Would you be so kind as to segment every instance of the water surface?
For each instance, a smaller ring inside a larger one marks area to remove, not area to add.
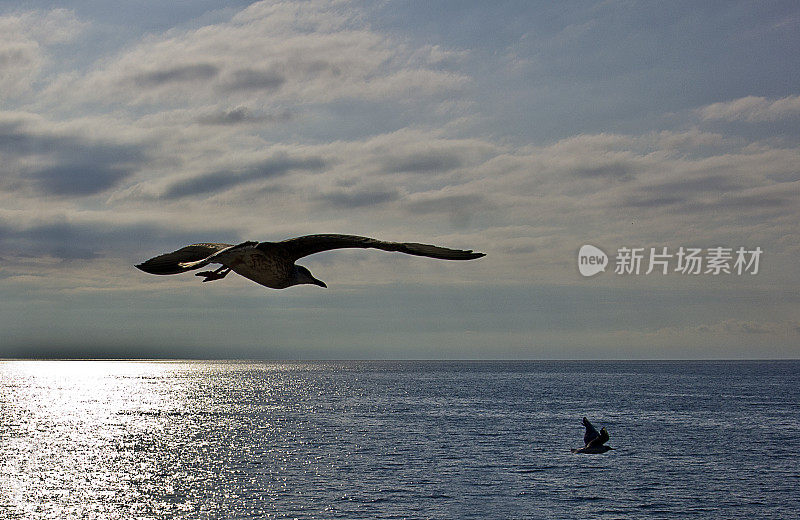
[[[800,362],[405,362],[279,363],[222,362],[0,361],[0,518],[118,519],[143,518],[794,518],[800,516],[797,493],[800,488]],[[583,415],[608,428],[615,450],[602,455],[572,455],[569,448],[581,446]]]

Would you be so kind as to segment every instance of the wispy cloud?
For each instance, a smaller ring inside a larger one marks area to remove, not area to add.
[[[366,29],[349,18],[346,10],[339,9],[326,2],[309,2],[301,6],[293,3],[255,4],[228,21],[177,34],[151,38],[127,50],[84,76],[62,76],[49,87],[48,96],[53,102],[85,105],[124,104],[152,104],[184,106],[188,103],[214,103],[223,95],[229,103],[259,105],[281,101],[328,102],[340,99],[384,99],[412,92],[417,96],[457,88],[465,82],[466,77],[410,57],[417,52],[388,36]]]
[[[0,17],[0,99],[24,94],[30,91],[33,84],[39,77],[42,70],[48,63],[47,47],[68,42],[72,40],[85,29],[88,24],[77,19],[71,11],[63,9],[55,9],[47,11],[30,11]]]
[[[755,96],[749,96],[726,102],[713,103],[697,110],[703,120],[739,121],[754,122],[769,122],[794,119],[800,118],[800,95],[795,95],[777,99],[771,99]]]
[[[159,86],[170,83],[195,83],[209,80],[217,76],[219,72],[219,68],[213,64],[205,63],[198,63],[165,68],[141,73],[135,77],[135,82],[142,87],[150,87]]]
[[[795,336],[800,334],[800,323],[793,321],[783,321],[783,322],[731,319],[723,321],[684,328],[669,328],[659,329],[658,333],[670,336],[688,334],[706,336],[724,335],[729,336],[747,335],[764,336]]]
[[[163,196],[167,198],[176,198],[211,194],[216,193],[241,184],[258,180],[269,179],[288,174],[293,171],[316,171],[321,169],[326,165],[326,161],[320,157],[295,158],[284,155],[278,155],[258,162],[238,171],[221,171],[205,174],[181,181],[169,186]]]
[[[275,113],[266,113],[268,114],[257,113],[244,107],[238,107],[230,110],[220,109],[216,110],[210,113],[197,116],[196,121],[204,125],[228,125],[253,124],[275,122],[288,122],[292,120],[294,116],[292,112],[285,110]]]

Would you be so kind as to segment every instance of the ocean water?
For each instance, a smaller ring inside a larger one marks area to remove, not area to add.
[[[0,518],[54,519],[427,518],[635,519],[800,518],[800,361],[751,362],[407,362],[276,363],[217,362],[0,361]],[[602,455],[573,455],[569,449],[582,446],[582,416],[608,429],[614,450]]]

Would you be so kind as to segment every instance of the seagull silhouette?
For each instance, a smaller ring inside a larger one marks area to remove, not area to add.
[[[602,427],[599,433],[585,416],[582,421],[585,428],[584,441],[585,445],[583,448],[575,449],[571,449],[572,453],[580,453],[595,454],[604,453],[607,451],[615,449],[604,444],[609,440],[609,435],[604,426]]]
[[[224,278],[231,270],[261,285],[276,289],[281,289],[300,284],[312,284],[327,288],[325,283],[315,278],[306,267],[294,264],[297,259],[324,251],[343,248],[372,248],[446,260],[468,260],[483,257],[485,253],[476,253],[470,250],[459,250],[418,243],[388,242],[360,236],[333,234],[318,234],[293,238],[278,242],[262,242],[248,241],[235,245],[220,243],[202,243],[189,245],[173,252],[154,257],[136,266],[139,270],[156,275],[170,275],[198,269],[211,264],[222,264],[217,270],[195,273],[207,282]]]

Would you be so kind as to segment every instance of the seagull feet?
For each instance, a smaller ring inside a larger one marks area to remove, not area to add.
[[[203,276],[206,278],[201,282],[206,282],[213,281],[224,277],[222,276],[221,276],[211,271],[206,271],[204,272],[200,272],[195,274],[195,276]]]
[[[207,282],[216,280],[224,278],[231,270],[223,267],[215,271],[207,271],[196,273],[195,276],[200,276],[206,278],[201,282]]]

